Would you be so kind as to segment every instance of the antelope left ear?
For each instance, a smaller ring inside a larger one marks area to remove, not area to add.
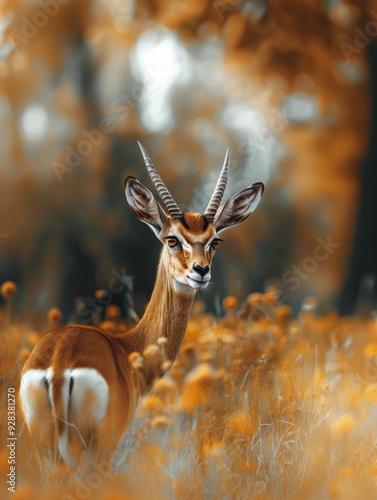
[[[262,182],[258,182],[241,191],[232,197],[217,210],[214,220],[214,225],[218,233],[221,231],[239,224],[245,221],[251,214],[254,211],[258,204],[264,191],[264,185]]]
[[[149,226],[154,232],[158,238],[161,231],[167,219],[167,217],[162,208],[157,201],[152,193],[141,183],[132,176],[125,177],[125,193],[130,209],[139,220],[149,225]]]

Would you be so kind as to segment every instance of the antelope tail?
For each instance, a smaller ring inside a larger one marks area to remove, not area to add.
[[[56,429],[58,441],[58,450],[61,457],[66,464],[73,466],[75,462],[68,450],[68,408],[71,389],[73,380],[71,376],[71,370],[65,370],[64,373],[54,373],[50,368],[46,376],[46,381],[48,388],[48,394]]]

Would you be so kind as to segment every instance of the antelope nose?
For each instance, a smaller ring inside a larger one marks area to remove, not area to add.
[[[210,270],[209,265],[206,265],[203,267],[197,263],[193,265],[193,267],[194,271],[200,275],[202,277],[204,277],[209,271]]]

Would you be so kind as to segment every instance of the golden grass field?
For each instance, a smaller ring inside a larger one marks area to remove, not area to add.
[[[200,302],[196,302],[181,351],[171,370],[139,404],[137,415],[118,454],[118,468],[109,461],[100,463],[88,473],[70,469],[62,464],[46,465],[42,473],[39,469],[17,406],[16,493],[7,492],[6,475],[9,471],[6,427],[7,413],[6,401],[8,389],[15,388],[17,397],[20,371],[32,348],[45,331],[59,321],[59,312],[53,309],[46,318],[46,330],[35,329],[12,316],[10,299],[2,310],[2,346],[0,498],[23,499],[180,499],[332,499],[377,498],[377,321],[373,318],[339,317],[334,313],[316,316],[316,302],[312,297],[306,300],[297,319],[292,319],[289,306],[279,304],[277,291],[271,288],[264,294],[252,293],[240,305],[234,297],[227,297],[222,301],[226,314],[221,320],[205,313]],[[116,306],[108,306],[108,317],[101,327],[124,329],[125,322],[118,314]]]

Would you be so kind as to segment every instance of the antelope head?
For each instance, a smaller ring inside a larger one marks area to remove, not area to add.
[[[264,185],[260,182],[254,184],[236,194],[225,203],[220,206],[229,176],[229,150],[227,151],[222,169],[213,194],[204,213],[182,212],[165,185],[142,145],[138,142],[149,174],[165,208],[158,202],[153,194],[141,183],[132,176],[125,177],[125,195],[131,210],[139,220],[147,224],[154,232],[157,237],[164,245],[161,258],[169,276],[173,279],[174,290],[178,291],[203,290],[208,286],[211,278],[211,265],[216,249],[221,241],[219,234],[226,229],[238,225],[247,219],[257,206],[264,190]]]

